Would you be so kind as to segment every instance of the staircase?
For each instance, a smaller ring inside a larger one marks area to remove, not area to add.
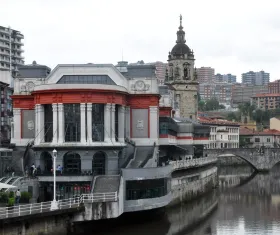
[[[150,159],[153,157],[154,147],[155,146],[139,146],[138,145],[137,150],[133,158],[134,159],[131,159],[126,168],[140,168],[145,166],[145,165],[148,161]]]
[[[95,177],[91,193],[113,193],[118,191],[120,183],[120,176],[118,175],[101,175]]]

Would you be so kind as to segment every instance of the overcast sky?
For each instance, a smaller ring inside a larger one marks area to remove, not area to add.
[[[0,0],[0,26],[7,26],[20,31],[24,34],[24,49],[25,63],[29,64],[34,60],[41,64],[45,64],[53,68],[58,64],[71,63],[111,63],[115,64],[122,59],[123,50],[123,59],[133,63],[141,59],[146,62],[161,61],[166,62],[168,53],[175,44],[176,34],[179,24],[179,15],[183,14],[183,24],[186,35],[187,45],[194,50],[197,67],[208,66],[215,68],[215,73],[231,73],[237,75],[239,81],[242,72],[263,70],[271,73],[271,80],[280,79],[280,13],[280,0],[274,0],[175,0],[170,1],[162,0],[143,0],[139,1],[131,0]]]

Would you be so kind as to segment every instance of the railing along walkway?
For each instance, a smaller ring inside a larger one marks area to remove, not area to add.
[[[113,202],[118,200],[118,196],[116,191],[111,193],[103,193],[85,194],[72,198],[60,200],[57,201],[58,205],[58,210],[62,210],[66,209],[77,208],[82,207],[84,203],[107,202]],[[51,209],[51,201],[47,201],[49,202],[35,203],[22,205],[9,207],[0,207],[0,219],[11,218],[22,216],[32,215],[33,214],[39,214],[54,211],[52,210]]]
[[[172,161],[169,163],[172,165],[172,169],[174,170],[190,168],[191,167],[202,166],[208,164],[213,163],[217,161],[217,158],[211,158],[206,157],[204,158],[199,158],[186,160]]]

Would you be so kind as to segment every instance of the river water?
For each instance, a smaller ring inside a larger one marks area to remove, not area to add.
[[[109,235],[170,235],[174,234],[189,235],[280,235],[280,165],[276,165],[269,174],[254,174],[252,169],[248,166],[232,167],[223,167],[219,168],[220,189],[190,203],[166,209],[164,212],[156,213],[137,213],[133,215],[126,215],[119,219],[101,222],[80,225],[84,231],[80,234]]]

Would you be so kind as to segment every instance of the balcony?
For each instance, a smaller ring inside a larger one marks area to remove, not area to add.
[[[74,173],[76,172],[62,172],[62,175],[60,171],[56,171],[56,181],[59,182],[79,182],[88,181],[92,181],[93,177],[92,172],[89,172],[87,171],[79,173],[80,172]],[[36,176],[40,182],[53,182],[53,176],[52,172],[42,172],[44,173],[40,173],[36,174]]]

